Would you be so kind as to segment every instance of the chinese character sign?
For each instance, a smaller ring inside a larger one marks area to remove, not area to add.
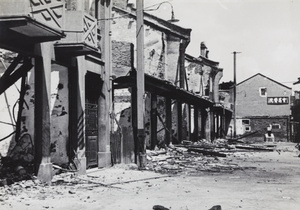
[[[278,105],[289,104],[289,98],[287,97],[267,97],[267,104],[270,105]]]

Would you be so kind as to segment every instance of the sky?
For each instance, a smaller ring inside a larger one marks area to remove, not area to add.
[[[219,67],[223,69],[223,77],[221,82],[233,81],[233,56],[232,52],[242,52],[236,55],[236,78],[238,83],[258,73],[260,73],[296,90],[300,89],[300,85],[293,85],[292,83],[297,81],[300,76],[300,0],[168,0],[173,5],[175,17],[181,21],[176,24],[184,28],[192,28],[191,41],[185,52],[197,58],[200,53],[200,43],[204,41],[209,51],[209,59],[219,62]],[[167,3],[163,3],[156,11],[147,12],[167,20],[171,18],[171,5]],[[163,0],[144,0],[144,6],[147,7],[163,2]],[[136,0],[130,0],[131,3],[136,3]]]

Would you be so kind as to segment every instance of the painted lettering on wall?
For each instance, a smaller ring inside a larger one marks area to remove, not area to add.
[[[289,98],[287,97],[267,97],[267,104],[270,105],[280,105],[289,104]]]

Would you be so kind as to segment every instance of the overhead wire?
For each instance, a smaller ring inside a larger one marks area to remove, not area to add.
[[[164,1],[164,2],[159,3],[148,6],[143,9],[143,11],[154,11],[158,10],[163,3],[169,3],[171,5],[172,9],[173,9],[173,8],[172,4],[168,1]],[[115,17],[107,18],[102,18],[96,20],[100,21],[104,21],[117,19],[132,15],[131,13],[127,13],[129,14],[120,15]],[[147,9],[150,8],[158,5],[158,7],[153,9]],[[136,10],[136,12],[142,11],[140,10]]]

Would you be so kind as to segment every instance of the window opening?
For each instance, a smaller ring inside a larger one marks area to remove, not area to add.
[[[260,87],[259,89],[259,93],[261,97],[266,97],[267,95],[267,88],[263,87]]]

